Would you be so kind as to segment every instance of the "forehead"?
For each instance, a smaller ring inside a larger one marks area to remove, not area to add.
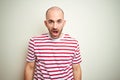
[[[46,19],[56,20],[60,19],[64,19],[64,14],[62,10],[58,8],[51,8],[53,9],[48,9],[48,11],[46,13]]]

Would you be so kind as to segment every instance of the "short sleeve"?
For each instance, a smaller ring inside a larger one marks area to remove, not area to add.
[[[77,42],[74,55],[73,64],[76,64],[81,63],[82,60],[81,59],[80,48],[78,42]]]
[[[29,41],[28,47],[27,58],[26,56],[26,61],[31,62],[35,61],[35,59],[34,48],[35,46],[33,38],[32,37]]]

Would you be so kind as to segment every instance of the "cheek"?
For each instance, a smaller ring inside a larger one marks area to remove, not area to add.
[[[47,28],[50,29],[51,27],[51,25],[50,24],[46,24]]]
[[[63,29],[64,25],[62,24],[60,27],[60,29]]]
[[[51,31],[52,29],[52,27],[51,26],[47,26],[48,30]]]

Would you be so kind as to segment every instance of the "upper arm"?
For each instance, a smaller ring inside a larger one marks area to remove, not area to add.
[[[81,63],[82,59],[81,58],[80,48],[78,42],[76,42],[76,46],[74,50],[74,51],[73,64],[73,65],[77,65],[77,64]]]
[[[26,62],[26,64],[24,74],[24,80],[32,80],[33,78],[34,66],[34,62]]]
[[[33,63],[31,62],[35,62],[35,46],[34,39],[32,37],[29,41],[28,48],[28,50],[26,58],[27,63],[25,63],[29,65]]]
[[[73,64],[72,67],[73,67],[73,71],[77,71],[82,70],[80,68],[80,64]]]
[[[75,64],[71,65],[73,66],[73,75],[75,80],[82,80],[82,73],[81,69],[80,64]]]
[[[35,62],[26,62],[26,68],[28,68],[33,69],[35,64]]]

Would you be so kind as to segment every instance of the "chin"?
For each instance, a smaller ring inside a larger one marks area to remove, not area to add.
[[[60,38],[60,34],[51,34],[51,37],[54,39]]]
[[[54,37],[51,38],[56,39],[60,37],[58,36]]]
[[[54,36],[53,34],[52,38],[55,39],[59,38],[61,36],[58,35]]]

